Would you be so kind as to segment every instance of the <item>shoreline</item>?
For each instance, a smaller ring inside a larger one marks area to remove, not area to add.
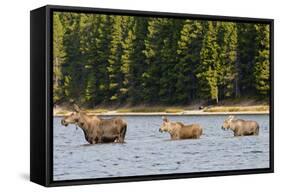
[[[206,116],[217,115],[269,115],[269,111],[247,111],[227,112],[205,112],[202,110],[193,110],[189,111],[186,111],[173,113],[161,112],[126,112],[122,113],[114,111],[110,111],[101,113],[91,112],[87,112],[86,114],[90,116],[95,116],[93,115],[102,116],[201,116],[208,115]],[[70,111],[63,113],[53,113],[53,117],[63,117],[68,115],[72,112]]]

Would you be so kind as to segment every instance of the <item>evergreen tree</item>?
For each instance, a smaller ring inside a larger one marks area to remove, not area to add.
[[[65,99],[67,101],[74,98],[80,98],[82,90],[81,85],[82,68],[83,68],[81,60],[80,43],[80,39],[81,35],[79,30],[80,22],[80,15],[77,13],[64,13],[62,19],[63,26],[65,30],[63,41],[64,48],[65,52],[65,62],[61,65],[62,69],[63,77],[64,75],[62,88],[63,92],[63,96]]]
[[[255,94],[255,81],[253,75],[254,71],[254,67],[256,50],[256,30],[254,24],[246,23],[238,23],[237,25],[238,41],[237,57],[238,62],[239,76],[239,88],[243,96],[251,95]]]
[[[109,65],[109,61],[108,61],[110,53],[110,44],[112,39],[111,36],[112,30],[110,26],[112,25],[112,21],[108,15],[100,15],[99,17],[100,21],[99,22],[98,35],[96,51],[97,53],[96,61],[98,65],[97,67],[98,73],[97,72],[98,85],[97,98],[96,104],[100,103],[104,103],[104,104],[108,103],[109,100],[110,102],[109,91],[109,75],[108,71]]]
[[[218,70],[217,72],[219,60],[218,59],[218,50],[217,37],[216,22],[214,22],[210,21],[209,23],[208,21],[208,26],[206,34],[204,37],[202,48],[200,54],[201,64],[198,66],[196,75],[198,79],[198,81],[200,88],[200,97],[205,99],[214,101],[218,102]]]
[[[219,97],[222,99],[231,97],[235,96],[235,91],[236,91],[235,87],[238,79],[238,70],[236,65],[237,63],[237,31],[236,24],[231,22],[219,22],[218,25],[217,40],[218,38],[218,64],[217,62],[216,68],[218,75]]]
[[[121,63],[121,71],[123,75],[123,79],[122,86],[120,89],[120,93],[122,94],[122,98],[119,98],[123,101],[124,101],[128,98],[129,94],[129,84],[131,79],[132,71],[131,67],[132,67],[134,60],[133,61],[134,46],[133,42],[134,42],[136,38],[135,31],[135,26],[133,17],[128,17],[126,22],[123,21],[123,31],[125,35],[124,36],[124,40],[122,43],[122,50]]]
[[[80,20],[80,41],[81,63],[82,71],[83,75],[81,77],[81,85],[83,93],[80,101],[85,104],[89,106],[93,106],[97,103],[97,99],[98,87],[97,89],[98,80],[97,76],[98,72],[98,64],[97,60],[98,56],[97,51],[98,31],[100,22],[98,15],[86,15],[82,14]]]
[[[255,26],[257,33],[256,40],[258,49],[255,58],[254,73],[255,83],[255,87],[258,93],[262,96],[268,96],[270,89],[270,73],[269,69],[270,63],[270,32],[269,25],[263,24],[257,24]]]
[[[146,59],[145,55],[143,51],[144,49],[145,51],[145,40],[147,33],[147,18],[139,17],[137,19],[136,17],[132,28],[132,34],[128,35],[132,40],[132,44],[131,49],[127,49],[128,59],[130,63],[129,68],[129,74],[128,79],[127,79],[129,83],[128,88],[128,102],[133,105],[139,103],[145,96],[143,90],[144,90],[143,83],[143,74],[145,73],[146,67],[145,59]]]
[[[160,61],[160,67],[159,65],[161,76],[160,75],[159,94],[159,100],[161,103],[168,104],[174,104],[176,101],[176,97],[175,93],[176,89],[175,83],[178,79],[176,71],[176,67],[175,67],[178,62],[178,58],[176,53],[177,51],[177,43],[180,37],[180,30],[182,26],[182,21],[177,19],[163,19],[161,33],[161,38],[162,42],[161,43],[159,59]]]
[[[198,90],[197,83],[196,73],[195,69],[199,66],[200,62],[200,53],[202,45],[203,37],[203,27],[202,22],[193,20],[186,20],[181,30],[180,34],[180,39],[178,42],[178,48],[177,52],[179,60],[176,64],[176,72],[177,76],[176,87],[176,91],[177,101],[181,103],[187,103],[195,99],[196,99]]]
[[[63,44],[64,30],[63,26],[60,19],[61,14],[56,12],[55,12],[53,16],[53,64],[53,73],[54,71],[53,80],[53,87],[54,91],[53,98],[53,102],[55,103],[61,100],[63,96],[63,91],[61,88],[62,84],[63,76],[61,69],[62,69],[61,66],[64,62],[65,53]]]
[[[147,36],[145,40],[145,50],[143,51],[146,57],[145,61],[146,63],[146,69],[144,73],[143,74],[143,80],[144,92],[143,97],[144,95],[144,101],[148,103],[155,103],[159,101],[159,92],[160,84],[159,80],[161,77],[161,67],[160,69],[161,62],[161,58],[160,56],[163,41],[160,37],[162,36],[161,32],[164,22],[165,24],[165,19],[163,18],[150,18],[148,21],[148,29]]]
[[[171,105],[186,104],[196,100],[213,101],[249,96],[258,96],[266,99],[270,91],[270,30],[268,24],[237,23],[221,21],[185,20],[181,19],[126,16],[118,16],[98,14],[71,13],[67,12],[59,13],[55,12],[53,16],[53,99],[55,103],[67,102],[71,99],[92,108],[98,105],[122,105],[127,104],[131,105],[148,104]]]
[[[108,60],[109,64],[108,68],[109,78],[109,87],[110,101],[118,101],[119,91],[122,86],[122,74],[120,73],[121,67],[122,46],[122,26],[121,28],[122,22],[122,16],[113,16],[111,17],[112,21],[112,35],[111,33],[112,38],[110,44],[109,51],[110,49],[110,54]]]

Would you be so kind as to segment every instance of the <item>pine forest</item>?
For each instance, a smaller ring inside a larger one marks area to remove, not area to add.
[[[83,13],[59,12],[53,12],[53,101],[58,104],[74,100],[78,103],[88,107],[93,107],[99,105],[107,106],[112,105],[118,106],[123,105],[187,105],[192,102],[201,101],[217,103],[226,99],[236,99],[250,97],[261,99],[268,99],[270,91],[270,24],[199,20],[194,20],[178,18],[164,18],[133,16],[125,16]]]

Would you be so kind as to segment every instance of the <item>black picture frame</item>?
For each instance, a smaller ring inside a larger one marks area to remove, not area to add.
[[[140,11],[130,10],[107,9],[95,8],[48,5],[34,10],[30,11],[30,61],[31,65],[30,70],[30,86],[31,84],[30,94],[30,180],[41,185],[50,187],[57,186],[72,185],[110,183],[167,179],[190,178],[201,177],[220,176],[265,173],[273,173],[274,171],[274,82],[274,70],[274,19],[251,18],[223,16],[205,15],[159,12]],[[72,180],[62,181],[54,181],[52,177],[53,173],[53,127],[52,122],[53,116],[52,105],[53,107],[52,96],[52,76],[53,72],[52,63],[52,12],[57,11],[63,12],[67,11],[83,13],[97,13],[122,15],[141,16],[160,17],[183,18],[206,20],[212,20],[229,21],[253,23],[264,23],[270,25],[270,91],[270,144],[270,159],[270,168],[222,171],[191,173],[170,174],[122,177],[95,179]]]

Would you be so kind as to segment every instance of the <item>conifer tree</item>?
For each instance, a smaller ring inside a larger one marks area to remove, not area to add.
[[[237,63],[237,31],[236,24],[231,22],[219,22],[218,25],[217,39],[218,41],[218,62],[216,66],[216,68],[218,75],[219,96],[221,99],[228,98],[232,96],[235,96],[235,86],[236,81],[234,81],[238,79],[238,70],[236,65]]]
[[[121,68],[122,45],[121,43],[122,41],[122,26],[121,28],[122,22],[122,16],[113,16],[111,17],[112,21],[112,32],[111,34],[112,38],[110,44],[109,51],[110,49],[110,54],[108,60],[109,64],[108,68],[109,78],[109,87],[110,101],[116,102],[118,99],[120,87],[122,86],[122,76],[120,72]]]
[[[270,88],[270,78],[269,74],[270,74],[269,68],[270,64],[270,32],[269,25],[263,24],[256,24],[255,26],[257,33],[257,35],[256,40],[258,49],[255,58],[254,73],[255,83],[255,87],[258,93],[262,96],[268,96]]]
[[[97,56],[96,55],[97,69],[98,71],[97,76],[98,82],[97,86],[98,86],[97,98],[96,104],[101,103],[107,104],[110,99],[109,94],[109,75],[108,71],[109,65],[109,61],[108,61],[110,53],[110,43],[112,39],[111,35],[112,31],[112,28],[108,26],[112,26],[112,21],[108,15],[100,15],[99,18],[98,36],[96,48]]]
[[[160,67],[159,65],[161,76],[160,75],[159,87],[159,102],[166,104],[174,104],[176,101],[176,97],[175,93],[176,89],[175,82],[177,82],[178,77],[176,71],[176,67],[175,67],[178,62],[178,58],[176,53],[178,48],[177,43],[180,37],[180,30],[182,26],[182,21],[177,19],[163,19],[161,33],[161,49],[159,57],[160,63]]]
[[[80,81],[82,82],[80,86],[82,87],[83,91],[81,102],[88,105],[90,107],[94,106],[97,101],[97,95],[98,91],[97,87],[98,81],[97,75],[98,73],[97,69],[98,64],[97,59],[98,58],[97,49],[98,31],[100,22],[98,15],[82,15],[80,19],[80,44],[81,60],[82,72],[83,74]]]
[[[201,62],[197,69],[197,75],[196,75],[198,79],[200,88],[200,97],[209,100],[213,101],[218,102],[218,70],[217,72],[218,66],[218,50],[217,37],[216,22],[208,22],[207,31],[204,37],[202,48],[200,54],[200,58]]]
[[[132,28],[132,35],[133,39],[132,44],[132,48],[129,52],[130,64],[128,82],[129,82],[128,89],[128,102],[133,105],[134,105],[140,102],[145,96],[143,90],[144,90],[143,83],[143,74],[145,73],[146,67],[145,59],[146,59],[145,55],[143,51],[145,48],[145,40],[147,33],[147,18],[142,17],[138,17],[137,19],[136,17]]]
[[[63,80],[63,84],[62,88],[63,92],[63,96],[65,99],[67,101],[74,98],[80,98],[81,92],[83,92],[81,87],[81,83],[80,81],[83,74],[82,71],[83,66],[81,60],[80,43],[80,39],[81,35],[79,29],[80,31],[80,15],[77,13],[63,13],[64,17],[62,19],[63,26],[65,30],[63,41],[64,48],[65,52],[65,61],[62,66]]]
[[[63,95],[63,91],[61,87],[62,85],[63,76],[62,72],[62,68],[61,66],[64,62],[65,53],[63,44],[64,30],[60,17],[62,15],[59,13],[54,13],[53,18],[53,66],[54,75],[53,76],[53,81],[54,97],[53,99],[54,103],[62,99]]]
[[[253,77],[254,71],[255,55],[257,51],[256,48],[257,48],[256,44],[256,35],[257,33],[254,24],[248,23],[237,23],[238,43],[237,56],[238,61],[239,77],[239,88],[242,94],[243,93],[245,97],[251,95],[255,94],[255,84],[254,75]]]
[[[161,69],[160,67],[161,63],[160,56],[163,40],[160,38],[162,34],[161,35],[162,26],[163,28],[163,23],[165,23],[165,19],[161,18],[150,18],[148,22],[148,31],[147,36],[145,40],[145,50],[143,51],[146,57],[145,61],[146,63],[146,70],[143,74],[144,96],[144,101],[148,103],[155,103],[158,101],[159,97],[159,92],[160,84],[159,80],[161,76]]]
[[[180,34],[180,39],[178,42],[178,48],[177,52],[179,60],[176,64],[177,81],[176,82],[176,91],[177,101],[181,103],[187,103],[197,98],[197,94],[198,89],[197,82],[196,73],[195,69],[199,66],[200,62],[200,53],[202,45],[203,35],[203,26],[200,21],[190,20],[186,20],[181,30]]]
[[[220,21],[186,20],[182,19],[126,16],[118,16],[98,14],[74,13],[67,12],[59,13],[55,12],[53,16],[53,68],[54,72],[53,81],[53,99],[55,103],[69,102],[73,98],[76,102],[92,108],[98,105],[150,105],[171,105],[186,104],[199,100],[217,102],[224,99],[251,96],[267,98],[270,91],[270,30],[268,24],[239,23]]]
[[[119,102],[123,103],[124,102],[128,100],[129,83],[131,76],[131,67],[133,64],[132,54],[134,49],[133,44],[134,39],[135,41],[136,35],[135,37],[134,21],[134,17],[127,16],[123,16],[122,19],[122,23],[121,27],[122,31],[122,39],[121,41],[122,51],[120,63],[120,70],[122,81],[122,83],[118,91],[118,96]]]

